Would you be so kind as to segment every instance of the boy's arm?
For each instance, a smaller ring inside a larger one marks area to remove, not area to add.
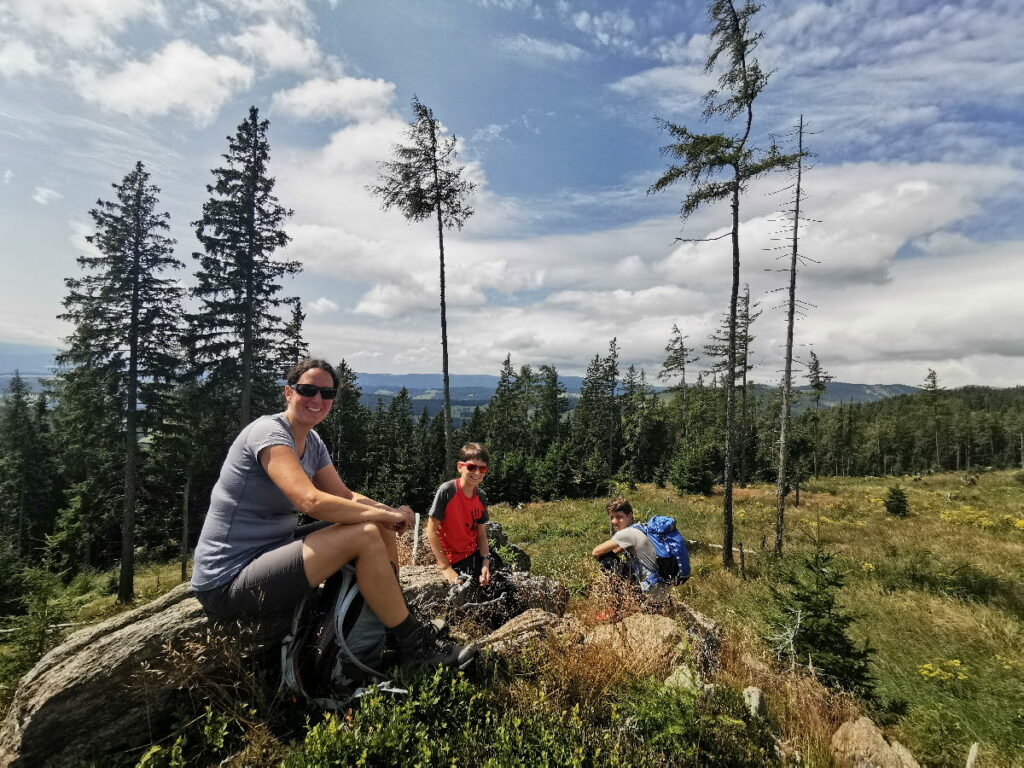
[[[480,580],[482,586],[489,585],[491,572],[490,566],[491,564],[486,524],[482,523],[478,523],[476,527],[477,541],[477,547],[480,554],[483,559]]]
[[[457,581],[458,575],[451,566],[444,553],[441,547],[438,531],[439,521],[433,517],[427,517],[426,533],[427,539],[438,565],[444,577],[449,582]]]
[[[615,552],[617,553],[622,551],[622,547],[617,544],[613,539],[609,539],[593,549],[592,554],[593,558],[598,558],[610,552]]]

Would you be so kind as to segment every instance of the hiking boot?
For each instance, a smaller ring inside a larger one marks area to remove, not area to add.
[[[397,639],[397,648],[400,664],[416,664],[424,666],[451,666],[463,670],[471,664],[479,650],[472,644],[461,646],[442,639],[433,626],[421,624],[406,637]]]

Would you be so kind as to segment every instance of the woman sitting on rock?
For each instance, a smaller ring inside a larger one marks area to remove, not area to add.
[[[241,431],[230,448],[217,481],[195,553],[191,586],[206,611],[217,620],[253,617],[268,621],[293,610],[307,593],[352,560],[362,596],[393,635],[401,661],[408,663],[463,666],[476,653],[473,646],[456,646],[440,641],[433,629],[410,614],[398,583],[396,535],[414,523],[410,507],[393,508],[351,491],[342,480],[315,428],[329,413],[337,391],[338,378],[330,363],[312,358],[296,365],[286,375],[284,412],[258,418]],[[296,528],[296,510],[322,522]]]

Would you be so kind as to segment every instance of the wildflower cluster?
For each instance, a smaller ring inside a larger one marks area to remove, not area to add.
[[[960,681],[968,679],[967,668],[959,659],[948,659],[950,660],[941,661],[934,663],[925,663],[918,667],[918,673],[925,678],[937,680],[941,682],[956,680]]]

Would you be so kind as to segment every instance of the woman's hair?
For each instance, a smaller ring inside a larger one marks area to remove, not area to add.
[[[459,455],[459,461],[463,462],[470,461],[480,461],[489,464],[489,455],[487,450],[481,443],[475,442],[470,442],[462,446]]]
[[[334,388],[339,385],[339,378],[332,365],[328,362],[322,359],[309,358],[299,362],[287,371],[285,375],[286,383],[292,385],[296,384],[303,374],[312,369],[320,369],[326,372],[331,376]]]
[[[606,507],[606,511],[608,515],[615,513],[623,514],[632,517],[634,516],[633,510],[629,501],[622,497],[618,497],[609,502]]]

